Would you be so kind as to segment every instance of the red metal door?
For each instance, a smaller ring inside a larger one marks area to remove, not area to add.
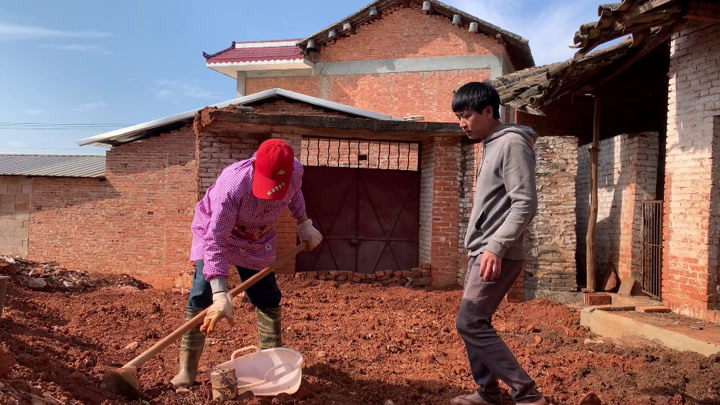
[[[419,171],[409,171],[349,168],[306,167],[303,179],[303,192],[305,197],[308,215],[324,237],[324,242],[312,252],[302,252],[296,259],[296,271],[325,270],[347,270],[362,273],[369,273],[382,270],[405,270],[417,267],[418,256],[419,202]]]

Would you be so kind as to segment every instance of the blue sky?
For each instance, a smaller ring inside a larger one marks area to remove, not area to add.
[[[231,42],[304,38],[366,6],[371,0],[314,0],[236,1],[134,0],[110,1],[72,0],[0,1],[0,153],[103,154],[105,149],[76,145],[75,140],[235,98],[235,84],[233,80],[206,67],[201,51],[212,53],[228,47]],[[546,64],[573,57],[572,38],[580,24],[597,20],[598,1],[580,0],[446,0],[444,2],[528,39],[537,65]]]

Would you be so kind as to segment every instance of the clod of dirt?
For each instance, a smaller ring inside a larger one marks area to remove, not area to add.
[[[602,405],[602,401],[600,399],[594,392],[589,392],[585,397],[581,399],[579,405]]]
[[[8,347],[3,343],[0,347],[0,378],[4,378],[8,376],[11,370],[13,365],[17,363],[14,356]]]
[[[290,405],[295,403],[296,402],[294,398],[290,395],[286,393],[280,393],[272,399],[272,405]]]

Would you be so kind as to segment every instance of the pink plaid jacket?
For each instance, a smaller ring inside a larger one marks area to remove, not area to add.
[[[237,162],[224,169],[214,185],[208,189],[203,199],[197,203],[192,227],[193,238],[190,261],[204,260],[203,272],[207,280],[217,277],[227,277],[229,264],[257,270],[261,270],[274,262],[276,255],[276,232],[274,224],[285,208],[289,209],[293,217],[297,219],[304,215],[306,208],[301,188],[303,167],[296,158],[290,185],[286,197],[279,201],[258,199],[252,193],[252,181],[254,169],[255,154],[249,159]]]

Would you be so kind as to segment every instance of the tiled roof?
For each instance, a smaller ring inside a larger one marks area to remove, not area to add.
[[[667,26],[675,23],[688,13],[691,1],[685,0],[666,0],[662,1],[630,0],[623,0],[619,3],[609,4],[602,4],[598,6],[599,21],[581,25],[575,35],[573,40],[579,53],[585,54],[599,45],[614,39],[631,34],[641,36],[633,40],[640,42],[648,35],[651,28]],[[704,8],[711,15],[715,14],[717,19],[718,6],[709,1],[697,3],[695,9]]]
[[[247,64],[267,62],[266,63],[302,60],[304,57],[300,48],[295,45],[296,39],[289,41],[275,41],[255,42],[237,43],[235,42],[228,48],[212,55],[204,54],[207,65],[222,64]]]
[[[80,177],[103,178],[105,174],[105,156],[101,155],[49,155],[17,154],[0,154],[0,175],[40,176],[59,177]]]
[[[553,64],[525,69],[496,78],[494,83],[498,90],[502,104],[510,106],[520,111],[541,115],[546,106],[567,94],[592,94],[606,82],[661,44],[666,43],[672,34],[681,30],[687,20],[688,0],[668,0],[653,2],[642,0],[624,0],[620,3],[600,5],[598,11],[600,18],[597,22],[582,25],[574,37],[575,47],[579,48],[574,58]],[[599,45],[620,37],[632,34],[632,40],[624,40],[607,48],[589,52]],[[699,2],[704,7],[697,10],[716,15],[719,6],[710,2]]]

